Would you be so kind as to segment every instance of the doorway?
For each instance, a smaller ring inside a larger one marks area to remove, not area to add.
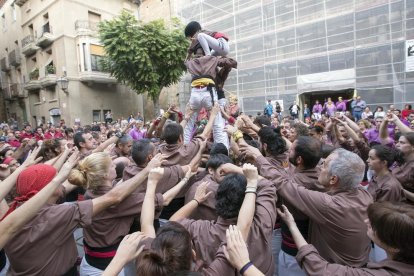
[[[354,93],[354,88],[349,88],[351,89],[347,89],[336,91],[318,91],[306,92],[300,95],[300,99],[301,107],[302,109],[305,103],[306,103],[311,110],[316,101],[317,100],[318,100],[320,104],[325,105],[324,104],[330,96],[331,97],[332,101],[336,103],[338,101],[338,97],[342,97],[343,99],[344,100],[352,100]],[[351,101],[347,102],[347,110],[350,110]]]

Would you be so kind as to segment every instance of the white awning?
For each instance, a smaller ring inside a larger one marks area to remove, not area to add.
[[[355,69],[344,69],[346,70],[341,70],[319,73],[305,75],[301,75],[297,77],[297,85],[298,93],[301,94],[305,92],[330,90],[331,91],[341,90],[351,88],[355,88],[356,82]]]

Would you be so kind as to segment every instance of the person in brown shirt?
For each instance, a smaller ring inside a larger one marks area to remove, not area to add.
[[[90,200],[75,203],[55,205],[56,200],[61,197],[61,189],[57,190],[55,194],[50,198],[47,205],[39,211],[35,218],[31,221],[20,231],[16,235],[11,241],[6,244],[5,251],[10,261],[11,275],[76,275],[76,268],[75,264],[77,257],[77,251],[74,239],[73,232],[77,227],[91,225],[92,217],[111,206],[120,203],[130,194],[134,191],[139,184],[144,180],[147,172],[143,172],[132,179],[119,185],[103,196]],[[48,174],[40,172],[35,175],[31,174],[29,177],[25,178],[27,182],[19,184],[25,187],[38,183],[42,179]],[[115,175],[115,168],[108,163],[105,170],[107,175]],[[159,166],[163,157],[160,155],[154,158],[153,164]],[[20,194],[21,197],[26,197],[33,193],[32,189],[25,188],[25,194]]]
[[[393,163],[395,158],[394,151],[388,147],[383,145],[376,145],[369,151],[369,156],[367,162],[369,167],[375,174],[371,180],[367,189],[373,198],[374,201],[400,201],[404,198],[404,194],[402,186],[397,179],[393,176],[389,170],[389,168]]]
[[[321,157],[321,142],[314,138],[305,136],[297,136],[294,141],[289,150],[289,162],[296,167],[290,170],[293,179],[298,186],[302,186],[309,190],[320,191],[324,190],[318,181],[318,176],[320,172],[319,168],[317,166]],[[297,252],[297,248],[294,244],[292,236],[286,224],[281,220],[281,228],[282,240],[281,251],[278,257],[278,274],[281,275],[306,275],[305,274],[298,265],[295,258]],[[309,217],[296,208],[287,200],[280,196],[280,201],[287,206],[292,213],[296,223],[303,236],[307,239],[309,228]]]
[[[296,258],[301,267],[305,270],[307,275],[314,276],[347,275],[370,276],[413,275],[414,271],[414,242],[412,233],[414,232],[414,208],[404,203],[377,202],[369,205],[367,212],[368,213],[367,226],[367,235],[377,244],[383,248],[387,253],[388,258],[378,263],[369,263],[363,268],[355,268],[350,266],[332,263],[324,259],[313,245],[307,243],[295,225],[293,218],[285,206],[283,212],[278,210],[279,215],[286,221],[292,233],[299,251]]]
[[[189,141],[188,143],[184,144],[183,128],[180,124],[174,123],[169,124],[166,126],[164,128],[161,136],[165,142],[159,145],[157,149],[157,153],[161,153],[166,155],[166,160],[163,165],[165,166],[180,165],[188,165],[200,149],[200,144],[205,141],[209,138],[212,130],[213,123],[215,116],[210,116],[209,120],[202,133],[203,134],[198,135]]]
[[[206,170],[208,173],[204,178],[197,182],[192,185],[187,192],[185,196],[185,204],[193,200],[197,189],[200,184],[205,182],[209,182],[208,191],[215,195],[219,186],[219,183],[223,180],[224,176],[219,169],[223,164],[233,163],[231,159],[227,156],[222,154],[215,154],[211,155],[206,165]],[[189,218],[195,220],[199,219],[216,221],[218,217],[215,207],[216,203],[216,200],[214,196],[210,196],[198,206],[198,208],[192,212]]]
[[[231,173],[226,175],[219,185],[216,196],[216,209],[218,216],[217,221],[197,220],[186,219],[187,215],[184,210],[189,203],[177,212],[171,219],[180,223],[190,232],[197,256],[203,260],[207,265],[213,262],[217,251],[222,241],[224,241],[226,229],[231,225],[236,223],[239,212],[244,196],[246,189],[246,177],[238,173]],[[272,183],[265,179],[260,179],[257,185],[257,195],[255,211],[251,228],[251,232],[247,240],[248,245],[252,254],[252,261],[256,267],[266,275],[273,275],[274,271],[274,263],[271,246],[272,234],[276,218],[276,189]]]
[[[118,244],[121,240],[129,231],[134,219],[140,215],[142,205],[145,195],[144,193],[133,193],[118,205],[106,210],[94,217],[91,225],[84,227],[84,238],[85,256],[82,262],[80,270],[82,275],[90,275],[96,273],[102,273],[111,260],[117,249]],[[105,165],[109,160],[106,154],[95,153],[81,161],[77,169],[73,170],[70,177],[72,182],[88,187],[85,196],[86,199],[93,199],[104,195],[113,189],[112,185],[115,175],[106,176],[105,171]],[[155,201],[157,213],[159,213],[164,205],[168,205],[186,183],[185,179],[163,194],[156,194]],[[152,167],[151,161],[146,168],[149,169]]]
[[[396,147],[400,152],[402,156],[402,162],[396,163],[392,168],[392,173],[396,179],[400,182],[404,189],[405,189],[412,193],[414,192],[414,132],[410,132],[408,133],[402,134],[397,143]]]
[[[132,144],[133,140],[131,136],[127,134],[125,134],[116,142],[116,146],[111,150],[110,155],[113,159],[120,157],[130,157],[131,155]]]
[[[366,233],[366,226],[364,221],[367,217],[366,208],[372,202],[372,198],[368,192],[358,186],[364,177],[365,164],[358,155],[342,149],[337,149],[325,160],[318,179],[319,183],[325,187],[326,193],[310,190],[298,185],[286,171],[275,168],[265,159],[257,149],[243,146],[243,152],[255,158],[260,174],[272,180],[281,196],[310,218],[311,223],[309,233],[310,242],[314,245],[325,259],[331,262],[357,267],[365,266],[368,260],[370,245],[370,241]]]

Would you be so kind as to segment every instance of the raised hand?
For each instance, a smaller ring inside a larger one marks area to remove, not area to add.
[[[294,224],[295,224],[295,222],[293,216],[289,211],[285,205],[282,205],[282,210],[278,208],[277,207],[277,212],[278,214],[287,225],[290,226]]]
[[[209,183],[205,181],[206,182],[203,182],[197,187],[196,192],[194,198],[198,203],[204,202],[212,193],[212,191],[211,191],[207,193],[207,190]]]
[[[237,127],[230,125],[226,125],[225,128],[225,130],[229,135],[233,135],[238,129]]]
[[[240,146],[240,151],[248,157],[252,158],[256,158],[262,155],[259,149],[256,148],[248,145],[247,144],[243,144],[241,145]]]
[[[239,271],[242,267],[250,261],[249,257],[249,253],[245,242],[243,239],[242,233],[238,230],[237,226],[230,225],[226,232],[227,247],[224,247],[224,253],[227,259],[232,265],[234,267]]]
[[[144,234],[141,232],[135,232],[124,237],[119,246],[116,254],[114,258],[115,260],[124,263],[122,264],[126,264],[129,262],[136,259],[143,250],[144,249],[144,245],[140,246],[139,245],[142,240],[146,238]]]
[[[242,169],[245,176],[250,187],[250,183],[252,183],[256,182],[256,186],[257,184],[258,176],[258,172],[257,168],[254,165],[248,163],[244,164]]]
[[[72,154],[63,165],[58,174],[57,177],[59,177],[59,180],[62,181],[66,180],[71,170],[78,164],[79,158],[79,150],[76,148],[75,147]]]
[[[29,153],[26,159],[21,166],[21,167],[26,168],[32,165],[39,163],[43,158],[43,157],[36,158],[41,148],[42,147],[37,147],[33,150],[29,151]]]
[[[156,168],[161,166],[163,161],[165,160],[165,155],[159,153],[155,155],[148,164],[147,167],[147,168],[151,169]]]
[[[158,183],[159,180],[163,177],[164,173],[164,169],[160,167],[158,167],[151,169],[151,170],[148,177],[148,182],[154,182]]]

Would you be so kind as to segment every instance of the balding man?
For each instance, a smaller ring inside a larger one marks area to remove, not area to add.
[[[330,262],[357,267],[362,267],[367,263],[370,249],[370,241],[366,233],[367,206],[374,201],[369,193],[363,189],[359,185],[363,178],[365,168],[365,164],[359,156],[343,149],[338,149],[331,153],[322,165],[318,180],[321,185],[325,188],[326,192],[312,191],[297,183],[289,173],[270,164],[261,154],[259,150],[251,147],[244,147],[243,151],[255,159],[261,175],[263,175],[274,182],[279,194],[293,206],[310,218],[309,240],[318,250],[323,258]]]

